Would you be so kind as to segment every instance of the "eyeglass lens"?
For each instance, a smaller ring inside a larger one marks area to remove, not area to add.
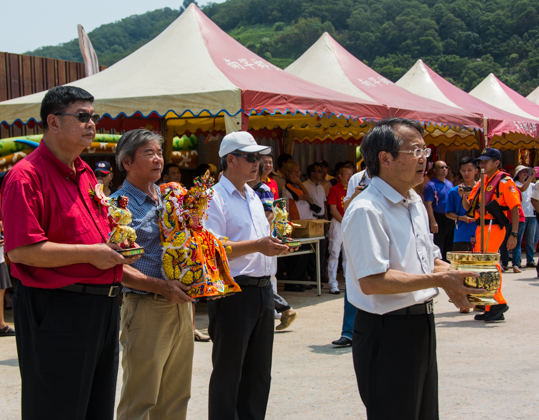
[[[86,112],[81,112],[78,114],[78,118],[80,122],[87,123],[91,120],[90,119],[95,123],[93,124],[98,124],[100,119],[100,115],[98,114],[94,114],[92,115]]]

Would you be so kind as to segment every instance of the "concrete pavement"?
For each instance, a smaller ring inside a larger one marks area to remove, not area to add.
[[[505,322],[490,324],[473,320],[474,313],[460,315],[442,291],[435,301],[438,349],[440,418],[460,420],[469,417],[489,419],[537,419],[539,410],[539,304],[539,280],[534,269],[524,269],[522,274],[505,273],[503,290],[510,307]],[[365,410],[358,393],[352,363],[351,348],[334,348],[330,343],[340,336],[344,295],[330,295],[326,287],[319,298],[315,290],[298,293],[281,293],[300,314],[290,329],[275,334],[272,390],[268,406],[267,419],[299,419],[366,419]],[[2,394],[0,405],[0,418],[7,420],[20,419],[20,382],[15,344],[15,338],[0,338],[0,387]],[[207,397],[208,383],[211,372],[211,343],[196,342],[195,347],[192,392],[189,419],[207,419]],[[197,306],[197,327],[204,332],[207,327],[207,317],[204,303]],[[121,371],[118,383],[118,395],[121,388]],[[6,319],[11,320],[11,313],[6,311]]]

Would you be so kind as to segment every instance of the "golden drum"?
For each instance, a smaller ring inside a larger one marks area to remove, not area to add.
[[[501,278],[501,273],[497,265],[499,258],[499,253],[483,253],[461,252],[447,252],[447,259],[451,262],[449,270],[472,271],[478,273],[480,276],[476,278],[472,277],[467,277],[463,280],[466,286],[485,289],[488,292],[481,294],[472,294],[468,295],[470,302],[476,305],[496,305],[499,303],[493,298],[500,286]]]

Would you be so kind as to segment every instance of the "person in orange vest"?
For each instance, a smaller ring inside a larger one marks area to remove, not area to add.
[[[506,229],[511,229],[511,235],[507,242],[507,249],[512,250],[517,244],[519,220],[519,208],[521,203],[515,183],[508,174],[500,170],[501,154],[499,150],[491,148],[485,148],[478,159],[480,168],[485,170],[486,177],[485,200],[485,229],[484,233],[485,243],[485,252],[497,253],[504,240]],[[481,244],[481,229],[479,225],[480,193],[480,183],[478,183],[469,194],[465,193],[461,187],[458,192],[463,196],[462,205],[468,211],[468,215],[477,219],[478,226],[476,230],[476,242],[474,248],[474,252],[480,252]],[[500,304],[491,306],[487,305],[484,313],[475,316],[475,320],[483,320],[487,322],[505,320],[504,314],[509,308],[501,292],[502,282],[493,298]],[[507,214],[510,210],[512,218],[510,223]],[[488,230],[492,220],[490,236]]]

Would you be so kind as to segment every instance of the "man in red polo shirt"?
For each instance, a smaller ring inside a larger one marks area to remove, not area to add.
[[[262,168],[262,172],[260,177],[262,182],[264,182],[270,189],[272,193],[275,200],[279,199],[279,191],[277,182],[273,179],[268,176],[274,171],[273,162],[273,156],[270,154],[267,155],[262,155],[261,158]]]
[[[346,196],[348,183],[354,171],[348,167],[343,166],[338,171],[337,175],[338,183],[330,188],[327,202],[329,206],[332,218],[329,230],[329,248],[330,256],[328,262],[328,266],[329,286],[331,294],[340,294],[337,279],[336,280],[339,257],[343,243],[343,239],[341,231],[341,222],[344,215],[344,197]],[[346,257],[343,251],[343,271],[346,272]]]
[[[9,172],[3,182],[1,211],[5,229],[5,250],[11,260],[12,275],[21,280],[17,284],[12,302],[17,333],[16,338],[22,384],[22,419],[113,419],[118,365],[119,299],[122,265],[134,262],[136,258],[125,258],[115,251],[117,245],[106,244],[110,231],[105,209],[89,196],[89,188],[97,184],[93,171],[78,155],[94,141],[99,116],[94,114],[93,97],[87,92],[77,87],[61,86],[52,89],[45,95],[41,107],[44,136],[38,148]]]

